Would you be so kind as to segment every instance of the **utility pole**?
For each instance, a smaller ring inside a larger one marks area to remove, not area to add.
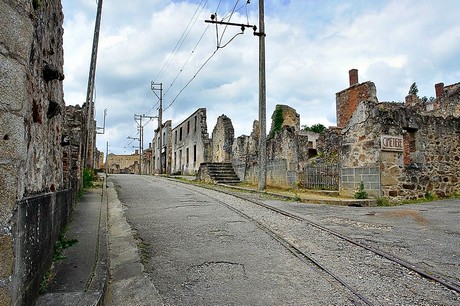
[[[142,172],[142,160],[143,142],[143,132],[142,119],[142,115],[138,115],[134,114],[134,119],[137,123],[137,120],[139,120],[139,124],[138,122],[139,128],[139,135],[140,135],[138,139],[139,141],[139,173],[141,176]]]
[[[142,174],[142,167],[143,147],[143,143],[144,139],[143,134],[143,130],[142,119],[145,118],[151,119],[158,118],[155,116],[148,116],[144,114],[140,115],[135,114],[134,117],[135,121],[139,120],[138,126],[139,124],[139,129],[140,137],[138,138],[139,140],[139,155],[140,153],[139,160],[139,164],[140,168],[139,170],[139,174]]]
[[[162,148],[163,144],[162,133],[162,99],[163,95],[162,93],[163,89],[162,87],[162,83],[155,84],[152,80],[151,85],[151,89],[158,98],[159,100],[159,109],[158,120],[159,140],[159,153],[160,167],[159,174],[162,174],[163,165],[162,160]],[[159,91],[158,95],[157,91]],[[156,150],[155,148],[152,149]]]
[[[128,136],[127,139],[138,140],[139,140],[139,152],[140,154],[141,147],[140,136],[139,138],[137,137],[132,137]],[[141,158],[139,156],[139,174],[141,174],[140,169],[141,171],[140,164]]]
[[[253,25],[233,23],[215,20],[217,19],[216,13],[211,15],[211,20],[205,20],[206,23],[210,23],[224,25],[239,26],[243,32],[247,28],[253,28],[254,32],[254,35],[259,37],[259,176],[258,189],[263,191],[266,187],[266,166],[267,162],[266,149],[266,86],[265,63],[265,40],[264,9],[264,0],[259,0],[259,32],[257,32],[257,26]]]
[[[88,168],[93,169],[94,165],[93,157],[94,153],[95,139],[95,131],[93,131],[94,111],[93,105],[94,89],[97,55],[99,35],[103,0],[98,0],[97,14],[96,17],[94,33],[89,73],[87,90],[86,103],[86,113],[87,117],[86,128],[86,141],[84,154],[83,159],[83,163],[84,167]]]
[[[259,125],[260,123],[259,129],[260,133],[259,138],[259,178],[258,189],[263,191],[266,187],[266,165],[267,161],[266,150],[266,86],[265,63],[265,40],[264,9],[264,0],[259,0],[259,33],[255,33],[255,35],[259,36]]]
[[[107,140],[106,145],[106,149],[105,164],[105,172],[106,178],[105,178],[107,181],[108,171],[108,152],[109,144]],[[107,182],[106,180],[105,182]]]

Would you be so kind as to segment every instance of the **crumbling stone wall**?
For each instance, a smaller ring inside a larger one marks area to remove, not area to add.
[[[45,221],[43,215],[38,215],[39,210],[38,206],[27,207],[25,199],[41,198],[39,202],[45,210],[53,212],[62,207],[56,194],[65,188],[62,163],[63,151],[61,145],[64,106],[62,82],[63,78],[62,22],[63,18],[61,3],[57,0],[39,1],[24,1],[0,0],[0,177],[0,299],[6,304],[32,304],[37,292],[37,286],[44,272],[48,269],[51,258],[49,247],[54,243],[56,230],[62,226],[62,218],[53,218]],[[38,218],[28,218],[27,227],[21,225],[26,216],[42,216]],[[30,235],[30,231],[38,231],[43,234],[37,237]],[[32,244],[30,239],[36,239]]]
[[[282,130],[271,138],[267,140],[267,160],[277,160],[281,159],[286,160],[289,170],[300,171],[309,158],[309,141],[308,136],[298,134],[295,129],[295,127],[289,126],[284,126]]]
[[[234,130],[232,122],[230,118],[225,115],[222,115],[217,118],[217,122],[213,130],[212,137],[212,162],[230,162],[231,157],[232,153],[232,149],[234,138]]]
[[[446,118],[449,116],[460,117],[460,83],[456,83],[445,87],[443,83],[437,83],[436,86],[436,94],[437,96],[434,105],[433,115],[440,116]]]
[[[450,117],[444,118],[421,113],[398,103],[387,103],[361,102],[347,126],[343,131],[343,139],[341,156],[342,168],[355,168],[380,169],[381,187],[381,195],[389,198],[394,201],[423,198],[428,192],[442,197],[460,192],[460,118]],[[382,143],[384,134],[402,140],[402,145],[393,149],[386,149]],[[346,194],[350,194],[355,191],[347,188],[340,190]],[[342,186],[348,182],[342,182]]]
[[[302,134],[300,130],[300,117],[296,110],[286,105],[277,105],[273,113],[270,136],[267,140],[267,184],[271,186],[284,187],[292,187],[296,185],[298,177],[298,172],[302,170],[309,157],[309,149],[311,146],[307,134]],[[240,179],[254,184],[258,182],[259,164],[258,160],[259,136],[259,123],[254,120],[253,130],[250,136],[239,136],[234,143],[232,150],[232,157],[231,161],[236,172]],[[275,118],[281,114],[281,118]]]
[[[317,140],[317,147],[316,147],[319,158],[321,158],[323,163],[328,164],[338,164],[340,161],[340,153],[342,141],[342,130],[336,127],[331,127],[324,130],[319,136]]]
[[[274,135],[275,131],[275,126],[277,123],[276,115],[277,117],[277,112],[280,111],[282,115],[282,122],[279,127],[281,128],[285,126],[289,126],[293,128],[296,134],[300,133],[300,116],[296,111],[295,109],[291,107],[286,105],[281,105],[279,104],[275,106],[275,109],[271,117],[272,120],[271,127],[269,135]]]
[[[258,154],[259,132],[259,122],[254,119],[252,131],[250,136],[242,135],[236,138],[237,139],[233,142],[232,151],[232,156],[231,161],[235,171],[238,176],[240,180],[255,183],[257,182],[257,175],[253,169],[258,166]]]
[[[370,101],[377,102],[376,89],[375,84],[371,82],[358,83],[358,72],[355,68],[349,71],[350,83],[350,87],[340,92],[336,93],[336,105],[337,127],[341,128],[345,127],[348,122],[357,108],[360,102],[365,101]]]

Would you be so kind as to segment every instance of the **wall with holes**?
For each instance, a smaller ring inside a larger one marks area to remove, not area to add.
[[[62,27],[63,17],[60,0],[38,1],[21,1],[0,0],[0,180],[0,259],[0,300],[10,304],[23,304],[33,298],[35,288],[30,288],[28,279],[40,277],[36,272],[24,266],[23,250],[19,250],[20,240],[27,236],[26,229],[18,227],[17,213],[19,202],[23,199],[56,192],[65,189],[63,181],[62,152],[61,142],[64,104],[62,82],[64,78],[63,71]],[[28,275],[26,280],[19,275]]]

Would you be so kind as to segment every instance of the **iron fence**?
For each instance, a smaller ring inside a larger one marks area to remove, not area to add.
[[[303,174],[301,180],[301,187],[309,189],[334,190],[339,190],[340,167],[337,163],[332,165],[322,165],[306,166],[303,171]]]

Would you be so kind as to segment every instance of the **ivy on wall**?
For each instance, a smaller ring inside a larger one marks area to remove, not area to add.
[[[281,106],[277,105],[274,112],[273,119],[273,128],[270,136],[273,137],[274,135],[282,130],[284,120],[283,115],[283,109]]]

